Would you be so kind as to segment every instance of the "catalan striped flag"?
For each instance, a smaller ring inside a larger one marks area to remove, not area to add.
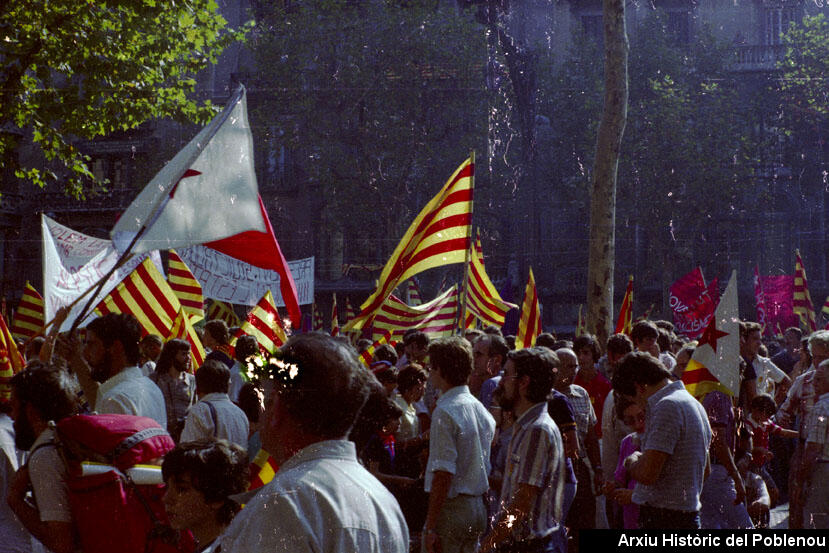
[[[536,338],[541,332],[541,316],[534,276],[530,267],[528,282],[526,286],[524,300],[521,309],[521,317],[519,323],[518,332],[516,338],[516,349],[528,348],[534,346]]]
[[[793,309],[794,313],[798,315],[809,332],[814,332],[816,329],[816,319],[814,307],[811,300],[805,270],[799,250],[795,250],[796,264],[795,268]]]
[[[120,283],[96,306],[95,311],[100,315],[111,313],[129,313],[136,317],[142,329],[142,334],[155,334],[161,336],[169,336],[175,320],[181,307],[180,302],[162,275],[148,257]]]
[[[401,283],[424,270],[449,264],[465,262],[471,229],[474,167],[474,156],[470,156],[455,172],[436,196],[431,199],[415,219],[387,262],[379,278],[377,289],[361,306],[361,311],[353,321],[346,326],[345,330],[359,329],[367,324]]]
[[[191,355],[193,361],[192,366],[194,370],[200,367],[204,362],[206,355],[203,345],[196,332],[188,315],[182,306],[177,315],[170,332],[170,338],[175,338],[184,340],[190,343]]]
[[[829,297],[828,295],[821,309],[821,312],[827,315],[829,315]]]
[[[422,304],[422,299],[419,287],[417,283],[414,279],[410,279],[407,281],[406,298],[406,303],[411,306],[417,306]]]
[[[370,368],[376,349],[382,345],[390,342],[392,334],[392,330],[385,329],[374,342],[359,355],[359,360],[368,368]]]
[[[22,370],[25,366],[25,362],[17,347],[10,331],[6,324],[5,320],[0,314],[0,402],[11,402],[11,388],[9,383],[14,374]]]
[[[404,302],[395,296],[391,296],[379,309],[374,319],[373,334],[373,339],[376,340],[386,331],[392,332],[392,338],[397,335],[402,336],[408,329],[417,329],[434,337],[450,336],[454,333],[459,302],[457,286],[453,287],[431,301],[416,307],[409,306]]]
[[[331,336],[335,336],[339,335],[339,322],[337,304],[336,294],[333,294],[332,306],[331,317]]]
[[[234,312],[233,307],[229,304],[218,300],[212,299],[207,314],[207,320],[222,320],[226,323],[228,327],[236,327],[240,325],[239,317]]]
[[[274,477],[278,467],[275,461],[266,450],[261,448],[250,464],[250,471],[251,477],[248,488],[248,492],[257,489],[269,483]]]
[[[185,313],[189,316],[192,324],[204,319],[204,300],[201,286],[192,273],[187,265],[180,257],[174,249],[169,250],[168,278],[168,282],[171,288],[179,299]]]
[[[614,333],[623,333],[630,336],[632,325],[633,286],[633,274],[629,278],[629,279],[624,297],[620,309],[619,315]]]
[[[739,342],[738,295],[737,290],[736,271],[733,271],[727,287],[720,300],[714,313],[700,338],[697,346],[682,376],[682,380],[688,392],[699,400],[712,391],[719,391],[734,396],[738,395],[740,384],[739,367],[740,361]]]
[[[34,337],[41,333],[45,324],[44,301],[42,297],[34,288],[31,284],[27,281],[19,304],[11,324],[11,332],[14,337],[24,339],[29,339]]]
[[[271,291],[269,289],[250,312],[235,335],[236,338],[244,334],[256,337],[260,348],[264,352],[272,353],[288,340],[282,325],[282,321],[275,305]]]
[[[350,302],[350,299],[347,295],[346,300],[346,324],[352,320],[356,315],[356,314],[352,305]]]
[[[317,303],[313,303],[312,308],[313,317],[312,326],[312,331],[323,331],[323,319],[321,314],[316,304]]]
[[[506,302],[501,299],[500,295],[488,276],[485,270],[482,253],[478,248],[480,244],[479,236],[475,247],[471,248],[466,280],[467,284],[466,303],[465,307],[467,315],[474,315],[485,325],[503,326],[507,312],[511,309],[519,307],[517,305]]]

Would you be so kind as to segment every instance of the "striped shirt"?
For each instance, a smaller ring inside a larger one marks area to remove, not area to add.
[[[597,424],[597,418],[588,393],[583,387],[573,384],[566,389],[562,393],[566,396],[570,403],[574,414],[579,442],[579,457],[583,458],[587,455],[584,446],[586,437],[588,430]]]
[[[815,370],[811,368],[808,372],[802,374],[796,378],[788,392],[786,398],[778,410],[776,417],[776,422],[785,428],[792,428],[800,432],[802,437],[808,431],[804,424],[813,408],[817,399],[814,388],[813,379],[815,374]],[[796,420],[798,425],[794,427]]]
[[[633,502],[642,505],[646,504],[652,507],[690,512],[699,511],[701,507],[700,498],[708,449],[712,439],[712,432],[706,412],[701,404],[686,391],[681,380],[666,385],[648,398],[647,403],[645,433],[641,448],[643,452],[653,450],[669,454],[657,479],[651,486],[637,483],[633,495]]]
[[[518,542],[536,538],[545,538],[558,529],[561,516],[562,494],[564,479],[563,446],[559,430],[547,411],[546,401],[534,405],[524,413],[514,424],[513,436],[510,442],[501,492],[502,505],[507,505],[523,483],[540,489],[529,514],[513,526],[512,539]]]
[[[809,423],[807,424],[808,432],[806,436],[806,441],[822,445],[818,459],[820,462],[829,462],[829,393],[821,395],[819,400],[814,406],[810,415]]]

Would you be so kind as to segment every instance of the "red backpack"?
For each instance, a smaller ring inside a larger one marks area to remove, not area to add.
[[[162,501],[164,486],[160,482],[159,466],[164,455],[175,447],[172,438],[154,419],[137,416],[113,414],[73,415],[57,423],[54,444],[67,466],[67,485],[74,526],[83,553],[193,553],[195,545],[191,535],[172,530],[169,526]],[[156,481],[151,484],[136,483],[131,474],[137,474],[135,465],[156,465],[142,469]]]

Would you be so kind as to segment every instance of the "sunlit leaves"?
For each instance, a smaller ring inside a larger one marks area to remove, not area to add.
[[[214,113],[211,105],[199,105],[189,98],[195,87],[195,74],[215,59],[227,45],[242,38],[251,26],[235,31],[228,30],[214,0],[192,0],[185,2],[114,0],[107,2],[88,0],[34,0],[26,2],[12,2],[4,10],[0,33],[4,38],[0,92],[0,125],[12,124],[31,136],[47,160],[58,162],[53,173],[37,168],[20,168],[19,177],[40,185],[55,180],[65,183],[65,189],[75,195],[80,194],[91,175],[82,157],[67,144],[74,139],[88,140],[116,131],[133,129],[150,118],[184,117],[203,123]],[[2,140],[0,144],[0,157],[8,160],[7,149],[15,146],[14,140]]]

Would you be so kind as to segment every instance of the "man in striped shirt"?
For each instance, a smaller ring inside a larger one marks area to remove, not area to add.
[[[501,406],[514,411],[516,419],[508,451],[501,491],[501,507],[492,531],[481,544],[480,551],[515,551],[544,553],[558,551],[556,535],[561,519],[563,480],[563,447],[560,432],[548,412],[546,399],[554,384],[559,360],[555,353],[546,348],[536,347],[509,352],[500,386],[503,392]]]

